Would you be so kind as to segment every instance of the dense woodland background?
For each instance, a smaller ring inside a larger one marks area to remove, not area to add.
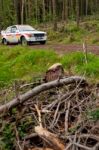
[[[33,24],[31,25],[42,23],[47,23],[52,22],[54,26],[54,29],[57,29],[57,22],[63,21],[65,24],[69,21],[67,20],[74,20],[78,23],[76,24],[79,25],[80,20],[84,20],[82,19],[87,16],[87,17],[91,16],[98,17],[99,11],[99,0],[0,0],[0,29],[2,29],[4,27],[14,24]]]

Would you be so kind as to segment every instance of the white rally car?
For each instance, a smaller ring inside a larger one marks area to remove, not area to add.
[[[41,44],[45,44],[47,39],[47,34],[46,32],[38,31],[32,27],[28,25],[14,25],[9,27],[5,30],[1,31],[1,39],[3,44],[6,45],[12,43],[21,43],[22,45],[26,45],[30,43],[37,42],[39,42]]]

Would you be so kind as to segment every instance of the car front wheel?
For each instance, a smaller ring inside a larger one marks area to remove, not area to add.
[[[2,42],[2,44],[7,45],[8,45],[8,43],[6,39],[3,39]]]
[[[24,46],[28,45],[28,43],[26,39],[24,38],[26,37],[22,37],[21,40],[21,44]]]

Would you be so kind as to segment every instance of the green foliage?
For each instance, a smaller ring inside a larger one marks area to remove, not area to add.
[[[98,108],[94,110],[89,112],[88,115],[89,118],[96,121],[99,120],[99,109]]]
[[[74,73],[74,72],[82,75],[84,74],[88,76],[86,77],[89,77],[94,78],[94,77],[98,78],[99,76],[99,68],[98,70],[99,66],[99,57],[95,56],[97,55],[92,54],[88,54],[87,60],[88,58],[88,62],[86,65],[85,61],[85,57],[84,54],[80,52],[75,52],[77,53],[72,53],[68,55],[68,54],[64,56],[63,55],[62,61],[61,61],[64,66],[67,70],[72,70],[70,71]]]
[[[21,139],[26,135],[26,130],[28,129],[29,125],[28,121],[26,122],[24,122],[19,125],[18,129],[19,135]]]
[[[14,143],[15,135],[13,129],[13,124],[5,124],[3,132],[3,133],[2,137],[3,136],[2,142],[4,150],[10,150],[14,148]]]
[[[16,137],[18,132],[18,136],[21,141],[26,135],[28,131],[29,133],[29,129],[32,133],[32,129],[34,125],[35,127],[35,123],[32,121],[34,121],[32,117],[31,116],[27,116],[23,118],[25,119],[17,120],[17,118],[18,116],[16,115],[19,115],[17,111],[16,112],[16,108],[15,107],[12,111],[12,119],[14,116],[15,120],[14,121],[16,120],[16,122],[14,122],[13,121],[9,123],[5,122],[4,122],[2,134],[0,141],[0,145],[2,149],[3,150],[10,150],[14,149],[14,148],[16,144],[16,139],[17,141]]]
[[[4,0],[6,1],[0,1],[0,20],[1,24],[0,22],[0,27],[5,27],[10,26],[10,25],[15,23],[16,21],[16,17],[14,8],[14,4],[13,1],[9,0]]]
[[[59,31],[55,32],[51,31],[53,30],[48,30],[48,37],[49,41],[56,42],[60,42],[65,44],[72,43],[82,43],[82,42],[87,34],[89,32],[87,31],[81,27],[78,28],[76,24],[74,23],[76,22],[70,22],[65,26],[64,27],[62,26],[59,27]]]
[[[55,43],[53,42],[57,43],[55,42],[59,42],[63,41],[64,37],[65,39],[65,34],[62,32],[54,31],[54,33],[52,29],[50,30],[48,30],[48,36],[49,42],[53,43],[51,42]]]
[[[59,59],[57,55],[53,52],[51,51],[37,50],[31,50],[31,48],[27,47],[24,48],[19,46],[15,46],[17,47],[8,48],[10,47],[1,47],[0,50],[0,82],[0,86],[3,86],[8,84],[12,82],[14,81],[12,80],[19,79],[30,80],[34,77],[32,76],[36,76],[36,74],[40,74],[44,73],[45,70],[52,64],[58,61]]]
[[[83,2],[78,1],[78,3],[77,3],[73,0],[69,3],[67,3],[65,4],[63,0],[58,0],[54,2],[56,3],[51,3],[50,1],[36,0],[37,1],[30,0],[29,1],[25,1],[24,5],[23,16],[24,23],[31,24],[36,24],[49,22],[53,22],[54,15],[56,14],[57,20],[61,21],[65,20],[66,17],[64,16],[67,10],[68,10],[67,15],[68,20],[73,20],[75,21],[77,17],[77,15],[76,11],[78,10],[80,13],[79,19],[81,20],[85,17],[90,20],[91,19],[99,19],[99,5],[98,1],[88,1],[88,3],[86,3],[86,0],[81,1]],[[12,0],[1,0],[0,3],[0,18],[1,26],[4,27],[13,24],[18,24],[21,20],[22,14],[21,16],[22,8],[22,0],[16,0],[18,1]],[[54,7],[55,14],[53,13],[53,9]],[[85,8],[87,8],[87,12],[84,11],[86,11]]]
[[[59,26],[58,24],[59,28],[57,32],[53,32],[53,30],[52,29],[48,29],[48,37],[49,41],[47,41],[52,43],[53,41],[54,43],[59,42],[65,44],[73,43],[77,43],[78,45],[78,43],[82,44],[86,39],[87,44],[99,44],[99,20],[95,21],[97,20],[90,20],[92,21],[81,22],[79,28],[77,27],[76,22],[72,21],[69,21],[68,24],[64,25],[63,26],[60,22]]]
[[[72,134],[74,134],[76,130],[81,126],[79,124],[73,127],[69,128],[69,132]]]
[[[64,56],[63,56],[62,60],[62,64],[67,68],[71,67],[69,66],[74,66],[78,65],[83,64],[84,60],[84,56],[83,53],[78,52],[74,53],[70,53],[68,58],[68,54]]]

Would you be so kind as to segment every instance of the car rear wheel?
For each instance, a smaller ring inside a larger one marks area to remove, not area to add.
[[[24,46],[28,45],[28,43],[26,39],[24,38],[26,37],[22,37],[21,40],[21,44]]]
[[[8,43],[6,39],[3,39],[2,42],[4,45],[8,45]]]
[[[47,41],[40,41],[40,44],[44,45],[46,42]]]

